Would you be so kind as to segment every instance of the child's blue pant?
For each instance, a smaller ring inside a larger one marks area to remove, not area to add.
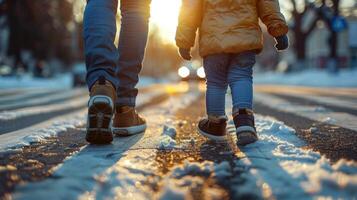
[[[252,79],[253,69],[255,62],[256,53],[252,51],[248,51],[237,54],[228,54],[224,53],[211,55],[204,57],[204,67],[206,75],[207,84],[206,103],[207,114],[210,115],[220,116],[225,115],[225,97],[228,85],[229,85],[232,93],[233,109],[240,109],[245,108],[252,109],[253,93],[253,83]]]

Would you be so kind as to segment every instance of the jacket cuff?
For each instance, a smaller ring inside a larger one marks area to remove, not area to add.
[[[176,45],[180,48],[189,49],[194,46],[196,35],[196,31],[197,29],[189,27],[180,26],[177,28],[176,37]]]
[[[274,36],[272,37],[277,37],[285,35],[288,33],[288,26],[285,24],[280,24],[273,26],[269,27],[268,31],[270,35]]]

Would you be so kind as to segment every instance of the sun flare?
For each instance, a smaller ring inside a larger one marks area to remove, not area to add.
[[[181,0],[152,0],[151,7],[151,16],[150,20],[152,25],[157,27],[159,30],[160,35],[163,39],[165,41],[170,43],[174,43],[175,39],[175,35],[176,29],[178,22],[178,18],[179,12],[181,5]]]

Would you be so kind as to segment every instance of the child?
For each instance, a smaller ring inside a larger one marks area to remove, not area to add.
[[[228,85],[232,91],[233,111],[233,119],[236,127],[237,141],[237,145],[247,145],[258,140],[254,121],[254,117],[252,109],[253,89],[252,84],[252,68],[255,63],[256,54],[260,53],[263,47],[262,31],[259,25],[259,18],[267,27],[269,34],[275,37],[277,50],[283,50],[288,48],[288,39],[287,35],[288,29],[284,16],[281,14],[278,0],[183,0],[179,19],[179,23],[176,34],[176,41],[181,57],[187,60],[191,60],[190,49],[194,46],[196,35],[196,31],[199,30],[199,46],[200,54],[203,58],[204,67],[206,75],[207,85],[206,100],[207,118],[200,120],[198,127],[199,132],[203,135],[214,140],[221,140],[225,138],[226,131],[227,119],[225,112],[225,96]]]

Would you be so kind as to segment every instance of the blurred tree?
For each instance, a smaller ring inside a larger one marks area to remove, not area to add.
[[[57,58],[66,63],[70,63],[73,59],[71,45],[71,32],[74,27],[74,15],[72,2],[65,0],[6,0],[7,8],[7,16],[10,35],[8,53],[11,56],[15,57],[15,68],[21,62],[21,53],[24,49],[30,51],[38,63],[53,58]]]
[[[294,48],[296,52],[296,55],[298,62],[303,64],[306,58],[306,43],[309,36],[314,30],[318,21],[320,20],[324,21],[330,33],[329,41],[325,41],[329,44],[330,49],[330,53],[329,57],[336,61],[338,57],[337,53],[338,41],[338,32],[341,31],[337,28],[336,30],[336,23],[343,26],[344,21],[342,17],[340,17],[340,6],[341,0],[290,0],[292,7],[290,11],[293,21],[292,29],[295,43],[294,44]]]
[[[29,46],[29,40],[32,38],[25,39],[24,34],[29,32],[29,26],[25,23],[27,20],[32,21],[31,17],[28,13],[22,11],[30,8],[27,1],[22,2],[21,0],[6,0],[5,3],[7,8],[6,13],[7,11],[7,17],[10,35],[9,40],[8,55],[12,56],[15,60],[14,67],[15,72],[19,66],[23,64],[21,58],[21,50],[28,46]],[[23,67],[26,69],[26,65]]]
[[[294,47],[295,49],[298,62],[304,62],[306,58],[306,45],[307,39],[311,33],[312,33],[315,28],[316,24],[319,19],[319,17],[315,15],[315,19],[314,19],[307,25],[306,26],[307,20],[311,19],[311,17],[308,17],[314,15],[315,13],[316,8],[314,4],[309,2],[306,0],[304,1],[302,6],[298,6],[296,0],[290,0],[293,8],[291,11],[292,16],[293,20],[293,24],[292,28],[295,44],[294,42]]]
[[[329,57],[337,62],[338,58],[337,52],[338,46],[338,35],[339,29],[344,27],[335,27],[338,26],[342,26],[335,23],[344,23],[342,18],[340,18],[340,0],[331,0],[329,4],[330,9],[327,8],[327,4],[326,0],[322,0],[322,4],[325,9],[323,9],[322,18],[327,26],[330,32],[329,45],[330,49],[330,53]],[[339,22],[335,20],[340,20]]]

